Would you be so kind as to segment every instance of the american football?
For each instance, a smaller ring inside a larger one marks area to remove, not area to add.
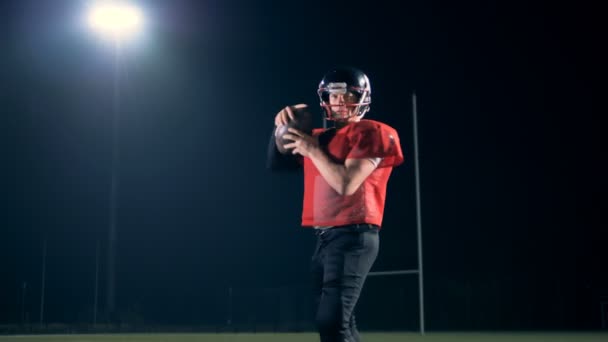
[[[307,134],[312,134],[313,124],[313,119],[312,114],[309,107],[305,106],[306,107],[296,108],[292,107],[292,109],[295,119],[290,121],[285,125],[280,127],[276,133],[275,140],[277,148],[280,153],[285,154],[290,153],[290,149],[285,149],[283,145],[291,142],[293,140],[283,139],[283,135],[288,134],[288,128],[294,128],[303,132]]]

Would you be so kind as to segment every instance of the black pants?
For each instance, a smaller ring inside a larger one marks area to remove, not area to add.
[[[354,309],[364,284],[366,278],[377,256],[379,247],[379,233],[377,225],[359,224],[331,228],[317,231],[317,244],[312,259],[312,273],[314,292],[317,305],[316,321],[321,340],[321,342],[356,342],[360,340],[355,321]]]

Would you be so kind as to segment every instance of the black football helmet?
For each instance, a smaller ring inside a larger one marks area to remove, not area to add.
[[[361,71],[357,69],[349,67],[340,67],[327,72],[319,84],[318,91],[321,106],[324,110],[327,120],[347,120],[353,116],[363,117],[369,111],[371,102],[371,87],[368,77]],[[357,100],[357,103],[347,104],[343,104],[347,107],[355,107],[355,110],[351,111],[346,115],[341,115],[332,111],[329,100],[330,94],[345,94],[349,92],[354,95]]]

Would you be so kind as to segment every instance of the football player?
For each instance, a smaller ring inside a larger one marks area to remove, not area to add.
[[[279,152],[274,135],[269,144],[269,166],[273,169],[291,169],[304,168],[304,193],[302,217],[302,226],[313,228],[317,236],[317,243],[312,259],[312,273],[317,306],[316,321],[322,342],[345,341],[359,341],[359,334],[356,327],[354,309],[368,274],[377,256],[379,247],[379,234],[383,218],[387,185],[393,167],[400,165],[404,160],[398,134],[395,129],[386,124],[373,120],[363,118],[370,109],[371,101],[371,88],[369,79],[362,71],[348,67],[340,67],[332,70],[323,77],[318,88],[318,95],[326,120],[333,123],[333,127],[313,129],[310,135],[291,127],[281,138],[291,141],[284,145],[283,153]],[[302,105],[286,106],[274,117],[275,133],[295,119],[294,111],[300,109]]]

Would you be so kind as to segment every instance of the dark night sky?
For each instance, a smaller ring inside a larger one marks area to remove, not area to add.
[[[215,324],[216,313],[207,299],[229,288],[298,288],[306,285],[308,261],[315,241],[310,231],[298,228],[302,190],[301,174],[273,174],[265,169],[265,154],[274,114],[285,105],[302,102],[317,106],[316,87],[324,72],[338,63],[362,68],[371,79],[374,103],[368,117],[389,123],[399,131],[406,159],[390,179],[380,255],[374,270],[416,268],[414,168],[410,94],[415,90],[418,95],[423,226],[428,325],[430,329],[598,328],[600,294],[608,295],[605,238],[606,153],[603,144],[599,79],[603,37],[599,10],[585,5],[531,4],[523,1],[411,2],[307,1],[144,1],[151,18],[145,37],[124,49],[121,88],[117,291],[119,308],[138,310],[150,322],[180,324]],[[111,49],[77,25],[83,7],[72,1],[16,1],[4,4],[1,37],[1,115],[3,168],[2,172],[0,252],[0,323],[20,322],[21,284],[27,281],[26,309],[35,322],[39,311],[42,241],[48,239],[46,321],[71,322],[88,319],[92,304],[96,241],[107,237],[112,134],[113,57]],[[407,305],[416,306],[414,278],[403,281],[411,296]],[[371,282],[367,297],[379,290]]]

